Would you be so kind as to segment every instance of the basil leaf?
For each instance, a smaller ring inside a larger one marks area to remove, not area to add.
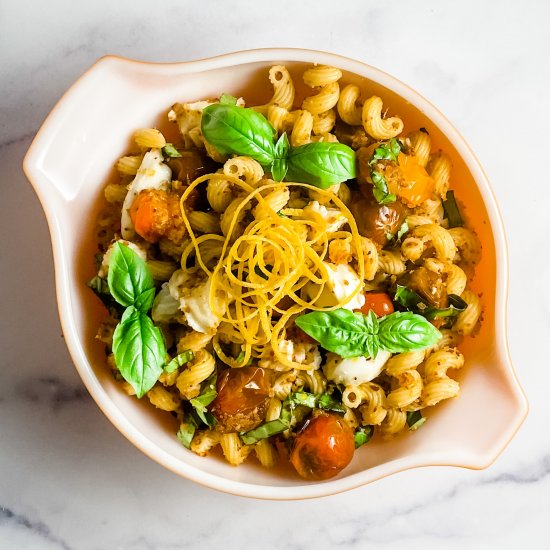
[[[190,350],[186,350],[186,351],[178,355],[172,359],[169,363],[165,365],[164,370],[165,373],[169,374],[173,372],[190,361],[194,358],[194,353]]]
[[[168,143],[162,148],[162,152],[165,157],[177,158],[182,157],[182,155],[175,147],[172,143]]]
[[[463,227],[463,221],[455,198],[454,191],[450,190],[451,191],[447,191],[446,200],[442,202],[443,206],[445,215],[448,221],[449,228],[458,227]]]
[[[229,94],[223,93],[219,99],[219,103],[223,105],[236,105],[237,103],[237,98]]]
[[[177,433],[177,437],[186,448],[189,449],[198,425],[192,415],[186,414],[178,432]]]
[[[124,310],[122,306],[115,301],[110,292],[108,284],[106,280],[95,275],[91,280],[87,282],[87,286],[91,289],[100,300],[108,311],[111,317],[115,318],[120,318]]]
[[[222,154],[232,154],[249,156],[264,166],[271,166],[275,156],[275,148],[274,141],[276,133],[274,129],[264,116],[254,110],[226,104],[215,104],[207,107],[202,111],[201,130],[204,138]]]
[[[147,312],[152,306],[154,298],[154,282],[149,270],[144,260],[141,259],[139,255],[130,248],[117,242],[114,246],[112,254],[109,262],[108,283],[110,292],[116,301],[124,306],[134,306],[142,312]]]
[[[422,416],[421,411],[408,411],[407,414],[407,424],[410,430],[416,430],[420,427],[426,422],[426,418]]]
[[[331,311],[317,311],[302,315],[296,318],[295,322],[298,327],[320,343],[323,348],[339,355],[344,358],[363,356],[375,358],[378,352],[378,320],[371,310],[368,315],[353,312],[342,308]]]
[[[442,337],[441,333],[430,323],[423,316],[408,312],[395,312],[380,320],[379,325],[378,336],[381,348],[391,353],[399,353],[416,350],[423,349],[437,343]]]
[[[356,429],[354,435],[355,449],[356,449],[366,444],[371,439],[373,432],[373,427],[369,425],[367,426],[361,426]]]
[[[429,305],[419,294],[412,290],[401,285],[397,285],[396,291],[394,297],[394,301],[398,303],[407,309],[424,317],[429,320],[437,318],[454,317],[467,308],[467,304],[460,296],[452,294],[448,294],[448,300],[449,306],[446,308],[437,308]]]
[[[288,170],[288,164],[287,160],[288,152],[290,147],[288,139],[285,131],[280,137],[275,146],[275,158],[271,167],[271,171],[273,179],[280,182],[284,179]]]
[[[354,150],[346,145],[339,143],[316,142],[290,149],[288,156],[288,168],[286,180],[311,184],[325,190],[332,185],[354,178],[356,174],[356,160]]]
[[[130,305],[124,313],[120,323],[116,326],[113,336],[113,351],[116,365],[124,379],[134,388],[136,395],[140,398],[153,387],[162,372],[166,356],[166,350],[162,334],[147,315]]]
[[[300,405],[311,408],[315,408],[318,401],[315,395],[310,393],[304,392],[294,392],[289,395],[290,402],[294,405]]]
[[[289,423],[281,419],[277,419],[265,423],[256,428],[245,433],[241,434],[241,438],[245,444],[250,445],[258,442],[259,440],[268,438],[274,435],[276,435],[285,431],[290,427]]]

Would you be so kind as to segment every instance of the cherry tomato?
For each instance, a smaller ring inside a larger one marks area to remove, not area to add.
[[[352,460],[355,448],[353,431],[339,415],[327,413],[321,413],[307,421],[296,437],[290,456],[290,460],[300,476],[309,480],[324,480],[334,477],[344,469]]]
[[[401,227],[408,213],[406,207],[398,201],[387,205],[379,205],[372,196],[372,188],[366,184],[363,187],[368,189],[370,196],[363,198],[354,195],[350,208],[358,227],[360,234],[371,239],[380,246],[384,246],[388,240],[388,236],[394,235]]]
[[[247,431],[257,426],[264,420],[270,400],[270,377],[264,369],[256,367],[244,367],[240,368],[230,368],[224,371],[218,376],[217,385],[217,396],[211,405],[210,410],[219,422],[218,428],[223,432]]]
[[[388,294],[377,292],[367,292],[365,295],[365,304],[361,307],[361,312],[366,315],[371,309],[377,317],[380,317],[391,314],[394,310],[392,301]]]

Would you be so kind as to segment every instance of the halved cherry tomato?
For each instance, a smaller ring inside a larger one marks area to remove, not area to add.
[[[256,367],[244,367],[240,368],[230,368],[224,371],[218,376],[217,385],[217,396],[211,405],[210,410],[219,422],[218,429],[224,432],[247,431],[257,426],[264,420],[270,400],[270,377],[266,370]]]
[[[409,206],[413,207],[417,206],[430,197],[434,191],[435,183],[433,179],[421,165],[419,165],[414,157],[400,153],[398,156],[399,169],[404,181],[396,185],[390,180],[388,180],[389,191],[395,194]]]
[[[371,309],[378,318],[393,313],[394,307],[391,299],[388,294],[377,292],[367,292],[365,295],[365,304],[361,308],[361,312],[366,315]]]
[[[140,192],[134,200],[130,209],[130,216],[136,232],[147,241],[154,243],[163,237],[166,237],[175,242],[179,242],[183,238],[185,230],[179,204],[180,200],[177,194],[169,191],[153,189],[145,189]]]
[[[290,461],[300,476],[309,480],[324,480],[335,476],[343,470],[352,460],[355,448],[353,431],[339,415],[328,413],[321,413],[307,421],[296,437],[290,456]]]

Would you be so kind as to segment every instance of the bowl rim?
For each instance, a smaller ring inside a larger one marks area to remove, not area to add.
[[[337,54],[315,50],[296,48],[262,48],[233,52],[191,61],[158,63],[135,60],[116,55],[107,55],[100,58],[66,91],[48,115],[33,140],[23,161],[23,170],[33,187],[44,210],[49,228],[53,251],[58,309],[65,340],[76,369],[94,400],[107,417],[126,438],[150,458],[177,474],[205,486],[231,494],[255,498],[279,500],[295,500],[332,495],[362,486],[392,474],[415,468],[430,466],[455,466],[472,469],[483,469],[492,464],[503,451],[520,427],[528,413],[529,406],[512,364],[507,341],[507,311],[509,268],[506,238],[502,219],[493,189],[475,154],[461,134],[433,104],[413,88],[387,73],[366,63]],[[495,317],[495,342],[498,347],[504,375],[516,400],[516,416],[508,429],[483,453],[465,453],[461,456],[438,452],[396,459],[342,478],[338,478],[321,483],[287,486],[261,485],[227,479],[184,463],[153,443],[132,424],[115,406],[93,373],[73,325],[68,288],[67,260],[63,252],[61,228],[56,213],[56,207],[62,199],[55,193],[51,193],[52,184],[40,170],[40,161],[47,149],[48,135],[63,122],[62,113],[67,99],[75,95],[86,83],[88,77],[102,67],[118,68],[131,65],[143,71],[169,75],[173,71],[197,72],[257,62],[268,64],[279,61],[292,62],[305,62],[334,65],[374,81],[388,88],[419,109],[445,134],[470,171],[486,207],[494,240],[496,260]]]

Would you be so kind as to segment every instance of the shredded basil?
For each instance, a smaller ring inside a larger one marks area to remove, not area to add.
[[[191,414],[186,414],[183,421],[180,426],[179,430],[177,433],[177,437],[184,446],[189,449],[198,425],[196,421]]]
[[[178,158],[183,156],[181,154],[172,143],[168,143],[162,148],[162,152],[165,157]]]
[[[354,437],[355,447],[356,449],[364,445],[369,442],[373,434],[373,427],[369,425],[367,426],[360,426],[355,430]]]
[[[421,411],[408,411],[407,414],[407,424],[410,430],[416,430],[420,427],[426,422],[426,418],[422,416]]]
[[[220,98],[219,103],[223,105],[236,105],[238,100],[237,99],[237,98],[229,94],[225,93],[223,93]]]
[[[194,358],[194,354],[191,350],[187,350],[180,354],[179,354],[168,362],[164,368],[164,372],[168,374],[173,372],[190,361]]]
[[[429,320],[446,317],[455,317],[467,308],[467,304],[460,296],[452,294],[448,294],[448,307],[444,308],[438,308],[431,306],[417,293],[413,290],[401,285],[397,285],[396,291],[394,297],[394,301],[408,310],[423,316]]]
[[[462,217],[455,198],[454,191],[448,190],[446,196],[446,200],[442,203],[444,208],[445,218],[447,218],[449,228],[458,227],[463,227],[463,222]]]
[[[373,185],[373,195],[379,204],[388,204],[397,200],[396,196],[389,191],[386,179],[384,175],[376,170],[375,167],[378,161],[387,160],[387,161],[396,162],[402,147],[401,142],[394,138],[387,142],[382,144],[376,148],[369,163],[371,170],[370,174]]]

